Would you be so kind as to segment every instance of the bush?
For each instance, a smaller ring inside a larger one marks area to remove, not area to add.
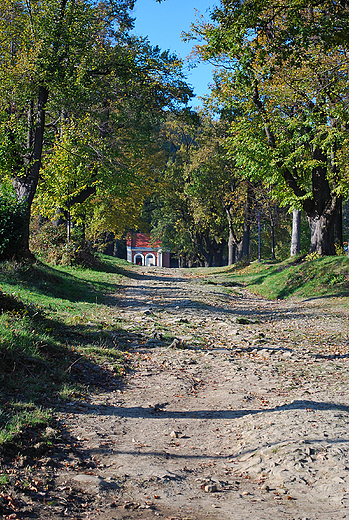
[[[26,203],[17,200],[15,195],[11,189],[3,187],[0,187],[0,259],[3,260],[15,257],[21,248],[26,220]]]
[[[50,222],[46,222],[40,226],[33,222],[31,226],[30,247],[31,251],[40,259],[55,265],[59,265],[70,266],[74,265],[86,267],[96,267],[99,263],[98,259],[93,255],[78,228],[73,229],[70,243],[67,239],[67,232],[65,224],[55,226]]]

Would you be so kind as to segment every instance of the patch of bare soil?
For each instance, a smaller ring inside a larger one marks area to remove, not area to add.
[[[19,477],[13,493],[0,495],[3,518],[74,519],[178,519],[335,520],[349,518],[349,407],[348,396],[349,348],[348,313],[341,300],[315,299],[308,301],[268,301],[250,294],[240,287],[234,289],[204,284],[200,278],[190,277],[187,271],[140,267],[142,275],[131,280],[109,302],[123,326],[123,343],[127,341],[128,374],[123,382],[92,391],[87,399],[61,404],[57,419],[57,428],[47,432],[53,439],[52,449],[40,454],[40,442],[35,453],[16,461],[8,460],[7,473]]]

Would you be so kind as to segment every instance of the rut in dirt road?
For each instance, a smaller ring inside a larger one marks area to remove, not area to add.
[[[349,428],[348,375],[349,362],[348,315],[338,303],[318,299],[311,302],[271,302],[250,294],[242,287],[228,289],[194,276],[195,271],[141,268],[108,300],[124,330],[112,332],[117,342],[119,333],[128,341],[127,354],[129,371],[122,386],[92,393],[88,399],[61,406],[60,417],[70,432],[69,443],[71,447],[52,467],[54,487],[42,506],[38,518],[142,519],[164,518],[201,520],[205,518],[273,520],[286,519],[333,520],[349,518]],[[53,499],[60,492],[64,502]]]

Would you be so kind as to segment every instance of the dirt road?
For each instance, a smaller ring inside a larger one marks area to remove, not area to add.
[[[123,382],[91,393],[90,398],[61,405],[59,418],[66,432],[50,454],[39,458],[35,471],[37,480],[47,482],[46,491],[23,502],[21,512],[26,518],[135,519],[299,520],[335,520],[349,518],[349,344],[348,313],[342,300],[314,299],[310,301],[268,301],[250,294],[242,287],[227,288],[219,284],[221,277],[212,275],[209,280],[194,275],[195,271],[140,268],[137,275],[128,279],[108,300],[124,330],[113,332],[116,341],[127,342],[128,374]]]

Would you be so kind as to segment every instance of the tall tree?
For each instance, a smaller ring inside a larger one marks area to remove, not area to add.
[[[0,169],[2,175],[11,177],[18,199],[27,202],[27,222],[21,249],[22,253],[29,253],[29,216],[45,156],[53,150],[50,163],[60,170],[64,192],[66,185],[63,172],[68,163],[74,166],[73,177],[66,203],[71,208],[74,202],[80,204],[96,193],[101,182],[109,170],[109,181],[116,170],[129,173],[128,168],[141,159],[142,140],[151,140],[149,128],[158,123],[158,117],[163,108],[186,102],[192,93],[181,76],[179,60],[157,49],[152,49],[147,42],[129,37],[128,30],[133,26],[129,13],[134,0],[108,0],[104,2],[81,0],[3,0],[0,7],[0,52],[2,56],[0,70],[0,132],[2,140],[0,151]],[[58,158],[65,155],[57,150],[66,144],[66,131],[74,126],[85,120],[87,131],[86,139],[77,138],[83,150],[84,164],[66,156],[60,169]],[[106,154],[106,143],[110,144],[114,138],[113,154]],[[134,147],[122,147],[131,140]]]
[[[175,109],[189,97],[190,90],[183,81],[177,58],[150,46],[147,42],[129,38],[126,46],[117,49],[118,53],[126,53],[128,67],[120,77],[112,74],[105,76],[91,107],[86,107],[83,116],[73,111],[66,113],[65,119],[56,135],[53,149],[44,162],[37,206],[40,213],[50,218],[61,208],[61,212],[69,215],[77,222],[84,216],[87,231],[112,231],[118,236],[128,228],[137,228],[144,198],[149,197],[159,171],[165,166],[166,157],[159,134],[159,126],[169,110]]]
[[[348,86],[346,73],[348,66],[348,39],[345,32],[348,27],[348,8],[346,4],[317,3],[293,1],[281,6],[277,1],[251,0],[244,2],[222,0],[219,6],[211,12],[211,23],[194,26],[191,36],[206,41],[197,49],[203,59],[212,59],[226,68],[218,75],[214,95],[218,97],[223,107],[233,108],[240,113],[232,124],[231,153],[239,154],[241,163],[249,166],[248,175],[262,176],[271,184],[276,185],[286,204],[301,205],[307,216],[311,232],[311,251],[317,251],[321,254],[335,254],[334,241],[334,227],[341,199],[348,192],[347,167],[343,162],[348,140]]]
[[[164,240],[169,239],[167,245],[171,250],[201,261],[207,266],[222,264],[227,242],[229,247],[230,262],[235,261],[236,255],[240,259],[247,254],[249,239],[246,231],[249,227],[252,200],[249,196],[248,184],[239,177],[233,160],[229,159],[224,148],[226,123],[215,120],[208,115],[200,114],[200,125],[196,126],[188,122],[180,124],[172,120],[168,122],[165,128],[172,143],[168,164],[163,176],[160,191],[161,211],[156,211],[156,231]]]

